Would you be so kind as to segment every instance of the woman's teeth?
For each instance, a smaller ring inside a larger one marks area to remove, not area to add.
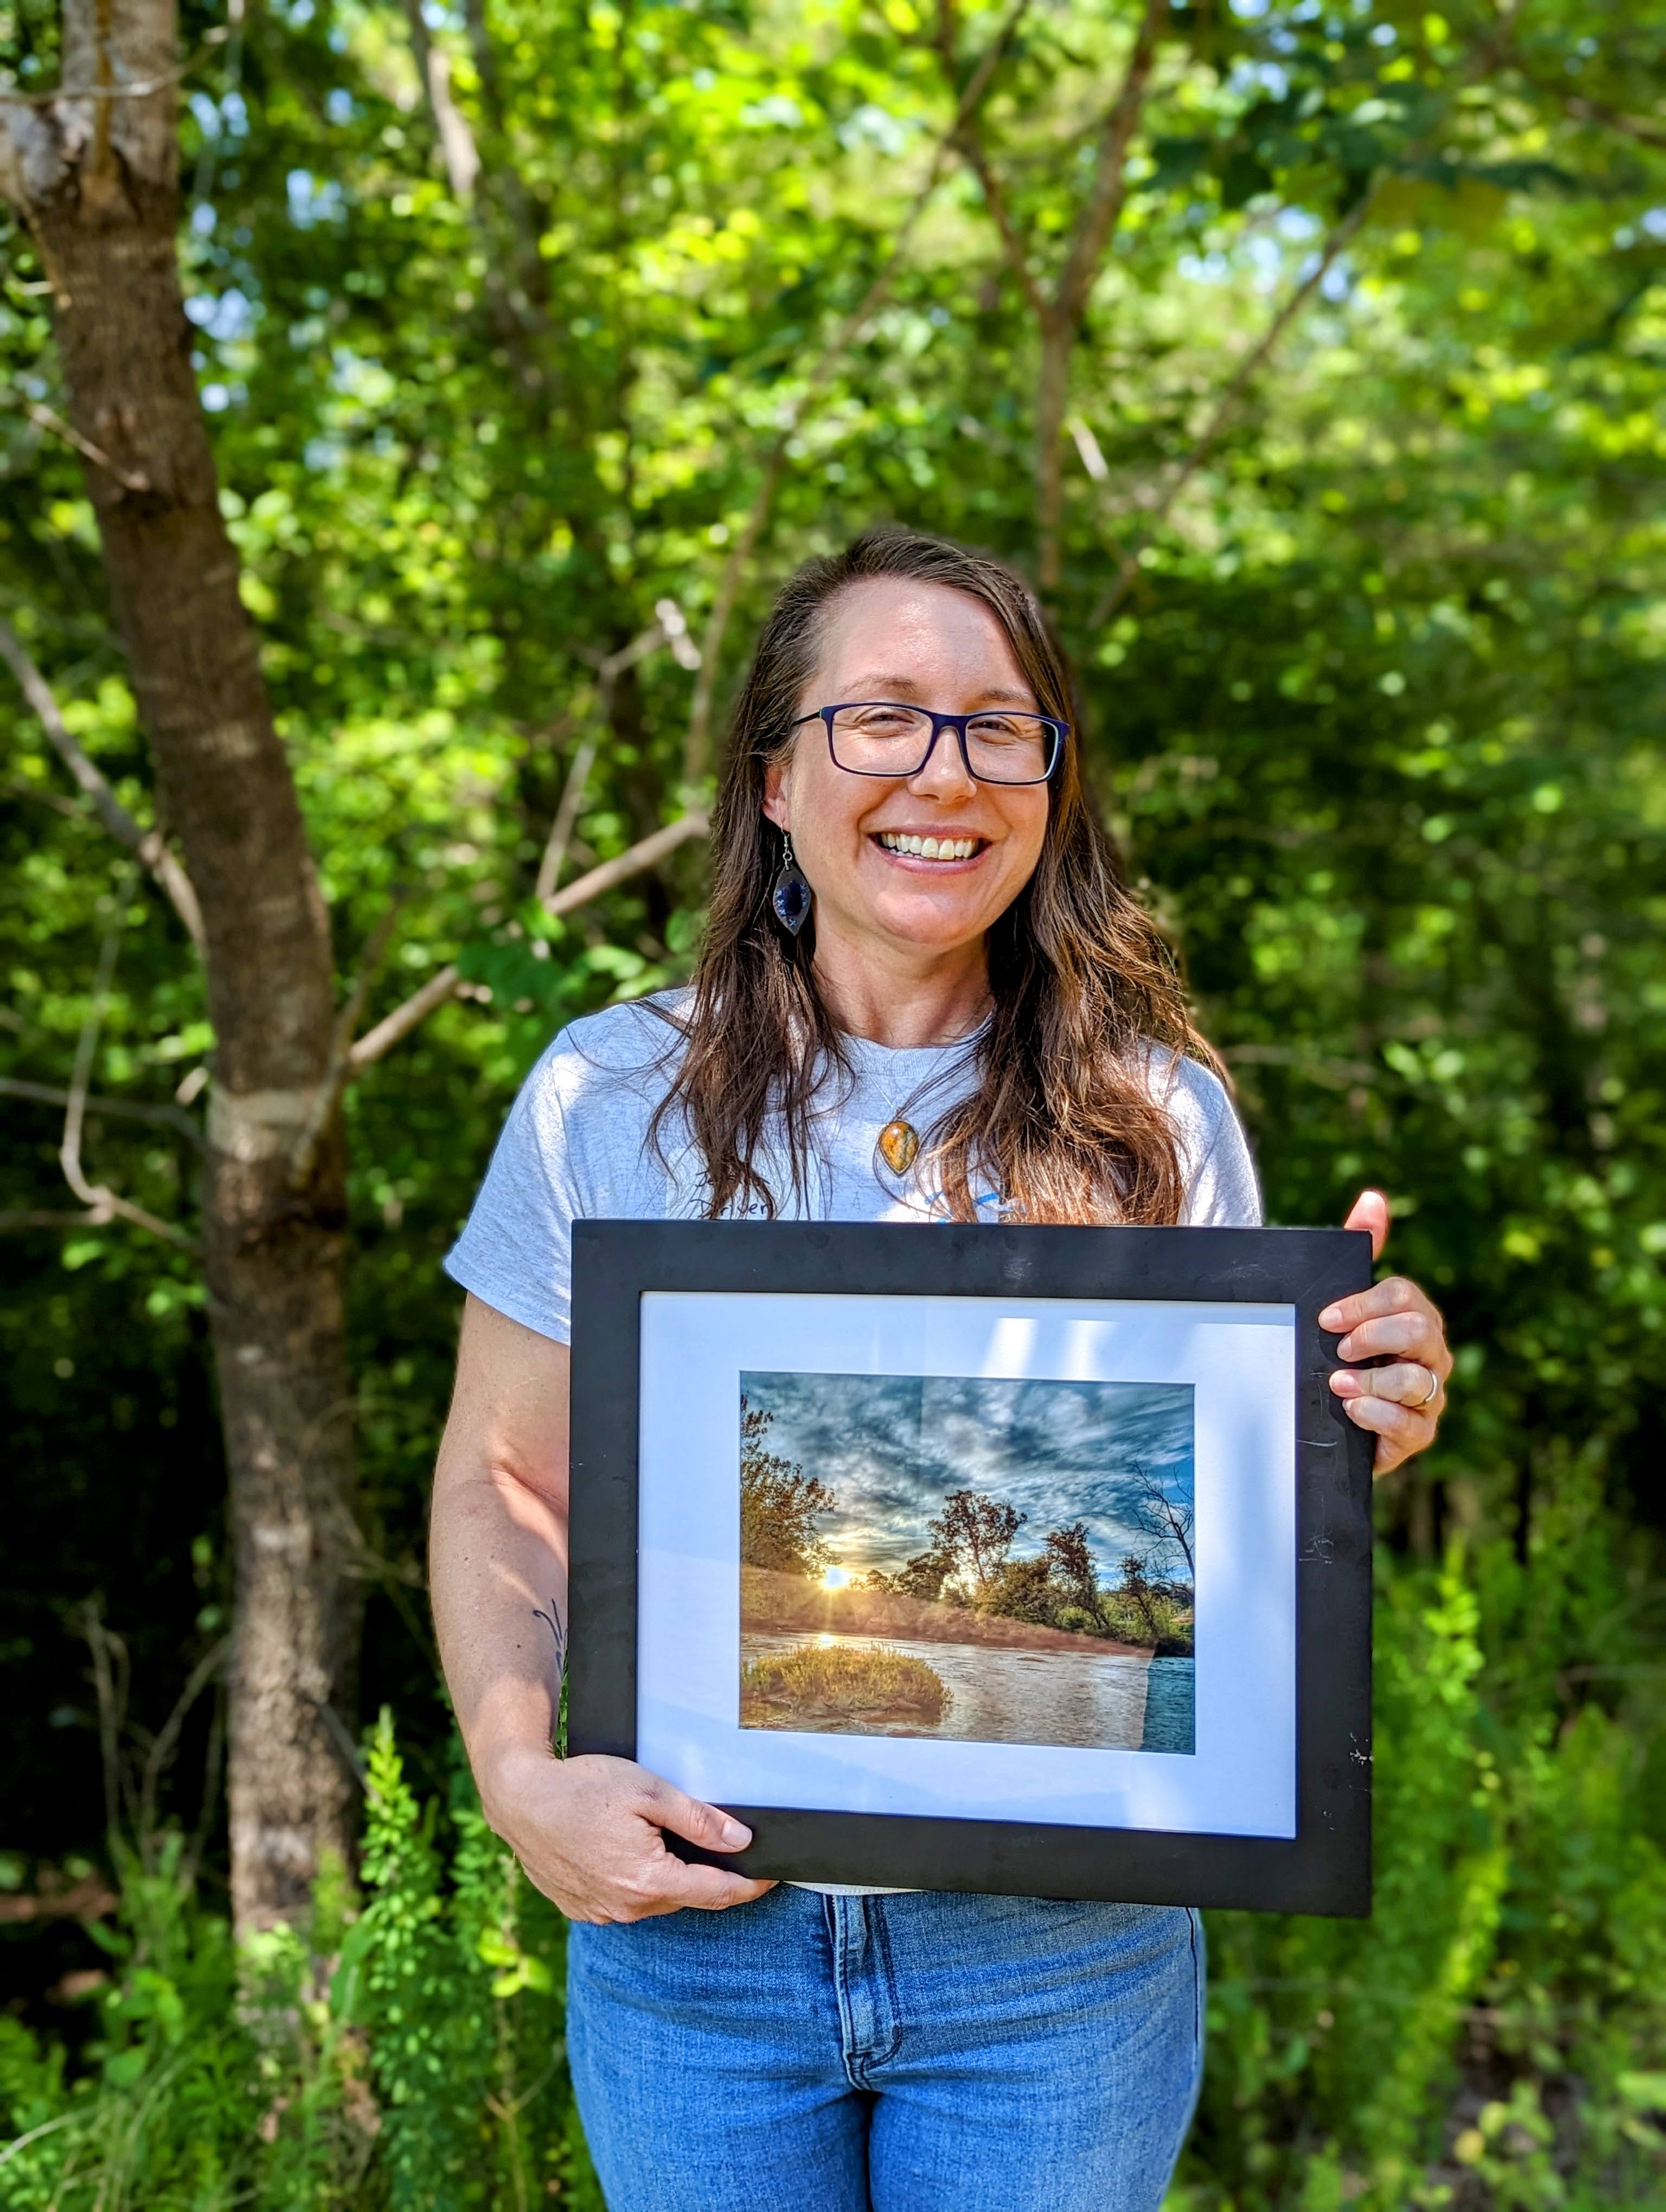
[[[889,851],[930,860],[955,860],[970,858],[978,851],[983,841],[977,838],[939,838],[904,833],[879,832],[877,841]]]

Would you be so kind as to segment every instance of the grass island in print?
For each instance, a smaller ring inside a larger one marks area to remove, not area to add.
[[[806,1732],[927,1736],[1183,1753],[1194,1750],[1194,1413],[1191,1385],[748,1371],[741,1376],[739,1455],[741,1580],[739,1708],[742,1726]]]

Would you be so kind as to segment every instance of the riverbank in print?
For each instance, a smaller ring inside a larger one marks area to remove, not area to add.
[[[754,1372],[741,1376],[739,1473],[741,1509],[740,1721],[743,1727],[822,1733],[922,1736],[1189,1753],[1194,1748],[1195,1509],[1192,1389],[1188,1385]]]

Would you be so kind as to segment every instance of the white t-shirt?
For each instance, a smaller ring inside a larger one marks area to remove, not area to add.
[[[571,1230],[575,1218],[702,1218],[708,1190],[703,1162],[683,1127],[671,1122],[656,1148],[648,1133],[651,1115],[668,1088],[679,1044],[678,1030],[652,1009],[679,1015],[693,995],[686,991],[606,1009],[563,1030],[536,1064],[513,1106],[473,1209],[444,1266],[456,1282],[520,1324],[563,1344],[571,1340]],[[802,1199],[795,1198],[784,1152],[777,1146],[757,1162],[776,1195],[778,1218],[926,1224],[948,1218],[939,1193],[891,1172],[878,1151],[879,1133],[895,1118],[909,1120],[923,1139],[933,1121],[976,1085],[974,1038],[945,1047],[894,1049],[852,1036],[845,1040],[851,1076],[829,1080],[812,1125],[814,1156]],[[1223,1085],[1201,1066],[1154,1046],[1147,1053],[1151,1082],[1172,1115],[1182,1146],[1184,1225],[1258,1226],[1262,1218],[1259,1192],[1248,1145]],[[833,1894],[878,1893],[859,1885],[802,1884]],[[997,1218],[997,1194],[978,1192],[980,1217]]]
[[[571,1341],[571,1225],[575,1218],[693,1218],[705,1214],[704,1162],[674,1119],[662,1132],[663,1159],[648,1138],[649,1118],[668,1088],[679,1043],[677,1030],[652,1009],[680,1014],[692,994],[683,992],[606,1009],[563,1030],[536,1064],[514,1104],[473,1209],[445,1265],[452,1278],[501,1312],[556,1341]],[[976,1085],[974,1039],[944,1047],[891,1048],[853,1036],[845,1040],[852,1076],[829,1080],[812,1126],[814,1156],[803,1199],[794,1199],[784,1152],[775,1149],[758,1163],[776,1194],[779,1218],[924,1224],[948,1218],[939,1194],[886,1169],[876,1146],[880,1131],[895,1118],[907,1119],[924,1138],[934,1120]],[[1147,1056],[1152,1083],[1173,1117],[1181,1142],[1185,1194],[1181,1219],[1185,1225],[1257,1226],[1262,1219],[1260,1195],[1246,1140],[1222,1085],[1199,1064],[1153,1047]],[[997,1194],[978,1192],[982,1218],[997,1218]]]

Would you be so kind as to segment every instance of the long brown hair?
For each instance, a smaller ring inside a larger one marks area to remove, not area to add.
[[[1176,1128],[1151,1079],[1150,1042],[1219,1066],[1191,1023],[1170,958],[1152,921],[1128,893],[1082,775],[1073,733],[1054,777],[1043,845],[1033,876],[988,934],[992,1016],[975,1042],[977,1087],[939,1119],[922,1145],[954,1219],[976,1219],[975,1182],[993,1181],[1007,1218],[1031,1222],[1177,1222],[1183,1200]],[[996,616],[1042,710],[1079,726],[1068,666],[1031,592],[1018,576],[995,559],[915,532],[885,527],[863,533],[843,553],[807,563],[783,587],[765,623],[735,711],[713,817],[713,895],[678,1070],[654,1120],[654,1139],[676,1112],[705,1159],[712,1218],[739,1204],[774,1217],[781,1201],[758,1163],[783,1142],[794,1195],[806,1189],[813,1115],[830,1073],[849,1070],[841,1036],[826,1012],[813,977],[813,919],[795,941],[777,926],[769,900],[781,839],[763,813],[766,770],[791,750],[802,690],[817,666],[822,612],[838,592],[863,579],[892,577],[943,585],[980,599]]]

